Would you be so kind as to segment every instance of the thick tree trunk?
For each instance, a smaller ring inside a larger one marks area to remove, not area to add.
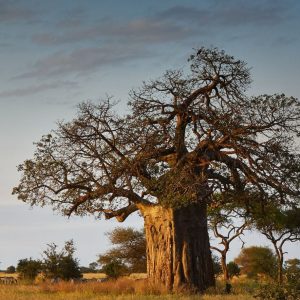
[[[184,288],[195,290],[202,293],[207,287],[214,286],[215,282],[207,227],[206,204],[194,204],[178,209],[165,208],[161,206],[150,207],[141,209],[144,219],[147,244],[147,270],[149,278],[154,284],[162,284],[169,290],[175,291]]]

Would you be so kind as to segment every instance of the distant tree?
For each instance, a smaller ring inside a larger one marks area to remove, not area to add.
[[[274,277],[276,274],[276,257],[271,249],[267,247],[251,246],[253,247],[243,248],[239,255],[234,261],[234,262],[238,264],[241,269],[241,273],[246,274],[250,278],[256,278],[258,274],[264,274],[270,277]]]
[[[96,272],[98,267],[99,267],[99,264],[97,262],[93,262],[89,264],[89,267],[92,271]]]
[[[219,257],[215,255],[212,255],[213,264],[213,268],[215,276],[217,276],[221,274],[222,272],[222,268]]]
[[[294,286],[298,286],[297,287],[300,291],[300,259],[294,258],[295,259],[290,259],[285,262],[285,266],[284,270],[286,277],[287,281]]]
[[[232,261],[227,264],[227,266],[228,274],[231,279],[234,276],[239,276],[241,271],[240,268],[237,263],[236,263]]]
[[[82,276],[79,266],[78,261],[71,256],[67,255],[62,258],[59,263],[59,270],[58,277],[62,278],[64,280],[68,280],[77,278],[81,278]]]
[[[16,272],[16,270],[15,266],[9,266],[6,271],[6,273],[11,274]]]
[[[244,233],[245,230],[250,229],[251,222],[243,208],[239,208],[237,203],[233,204],[233,203],[228,204],[218,205],[218,201],[212,201],[212,202],[208,209],[208,220],[209,228],[213,234],[219,245],[212,244],[211,249],[219,253],[224,279],[227,283],[231,276],[230,276],[226,261],[228,252],[229,252],[231,243],[235,240],[239,238],[242,243],[242,247],[244,246],[244,242],[241,237]],[[216,195],[212,198],[220,197],[220,195]]]
[[[73,240],[65,242],[64,248],[59,251],[58,246],[54,243],[46,245],[49,247],[43,252],[43,270],[47,278],[60,278],[66,280],[73,278],[79,278],[82,276],[80,270],[79,263],[78,265],[78,260],[73,257],[75,250]]]
[[[277,259],[277,280],[279,284],[283,284],[283,277],[284,253],[285,255],[284,247],[287,242],[295,242],[300,241],[300,208],[296,208],[284,210],[277,207],[269,204],[261,209],[252,209],[252,215],[256,228],[271,242],[275,252]]]
[[[128,273],[128,267],[119,260],[115,259],[103,265],[102,269],[100,270],[103,272],[109,277],[115,279],[119,277]]]
[[[268,213],[266,214],[262,213],[260,217],[256,221],[256,226],[259,231],[271,242],[274,248],[277,259],[277,280],[279,284],[283,284],[283,275],[284,253],[285,255],[284,247],[287,242],[300,242],[300,208],[296,208],[287,210],[281,210],[277,208],[273,207],[274,208],[268,208]]]
[[[30,280],[34,280],[38,274],[42,271],[42,262],[39,260],[34,260],[30,258],[28,259],[22,259],[18,261],[17,267],[16,269],[21,279]]]
[[[82,266],[80,268],[81,273],[94,273],[100,271],[96,268],[99,268],[99,264],[97,262],[94,262],[90,263],[88,267]]]
[[[105,253],[99,256],[98,262],[103,266],[111,263],[112,262],[117,262],[121,265],[127,267],[127,272],[133,273],[146,272],[147,269],[146,264],[146,243],[144,231],[143,229],[139,230],[134,229],[129,227],[125,228],[118,227],[113,230],[107,234],[111,243],[114,247],[113,247]]]

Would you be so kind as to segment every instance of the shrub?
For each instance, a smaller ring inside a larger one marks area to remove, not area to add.
[[[285,285],[271,284],[267,284],[269,285],[264,285],[260,287],[254,296],[254,297],[259,299],[262,300],[299,300],[300,298],[300,289],[297,289],[291,285],[287,284]]]
[[[229,262],[227,265],[228,273],[230,278],[232,278],[234,276],[239,276],[240,274],[240,269],[238,265],[235,262],[231,261],[233,262]]]
[[[33,281],[41,270],[42,270],[42,265],[41,261],[37,260],[32,260],[31,258],[29,259],[22,259],[18,261],[17,270],[19,273],[20,278],[23,279]]]
[[[128,268],[118,260],[114,260],[110,262],[102,267],[102,270],[108,277],[116,279],[117,278],[121,276],[126,274],[128,272]]]
[[[252,246],[253,247],[243,248],[239,255],[234,261],[239,265],[241,269],[241,273],[246,274],[250,278],[257,278],[258,274],[263,274],[271,277],[275,277],[277,273],[277,261],[275,256],[272,250],[268,247],[264,247]]]
[[[16,272],[16,268],[13,266],[9,266],[6,271],[6,273],[11,274],[12,274]]]
[[[64,247],[60,252],[58,249],[56,244],[52,243],[53,244],[48,244],[48,248],[44,251],[43,270],[47,278],[60,278],[64,280],[68,280],[72,278],[78,278],[82,277],[80,270],[79,263],[78,265],[78,260],[73,257],[74,251],[75,253],[75,248],[72,240],[66,242]]]

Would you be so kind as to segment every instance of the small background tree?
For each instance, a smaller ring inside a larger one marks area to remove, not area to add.
[[[241,237],[244,233],[245,230],[250,229],[251,221],[246,215],[244,209],[238,207],[237,203],[233,204],[232,203],[225,205],[217,205],[218,201],[213,201],[208,210],[208,214],[209,228],[213,234],[214,237],[218,243],[217,245],[215,244],[211,245],[211,249],[216,251],[220,256],[220,261],[225,282],[231,278],[227,265],[227,255],[230,249],[230,245],[234,240],[239,239],[242,243],[242,247],[244,246],[244,242]],[[218,195],[214,197],[221,197],[221,195]]]
[[[118,268],[119,271],[133,273],[141,273],[146,272],[147,267],[146,264],[146,243],[144,231],[143,229],[139,230],[134,229],[129,227],[125,228],[118,227],[113,230],[107,234],[111,243],[114,247],[113,247],[105,253],[99,256],[98,262],[103,266],[102,269],[103,271],[106,267],[104,266],[110,265],[110,268]]]
[[[213,264],[213,268],[215,276],[218,277],[221,273],[222,275],[222,268],[219,257],[215,255],[212,255]]]
[[[270,248],[266,247],[252,246],[253,247],[243,248],[239,255],[234,261],[240,266],[242,274],[246,274],[250,278],[257,278],[259,274],[263,274],[269,277],[273,278],[276,273],[276,258],[273,252]]]
[[[97,273],[99,270],[99,264],[97,262],[93,262],[91,263],[90,263],[88,267],[84,266],[81,266],[80,269],[81,273]]]
[[[101,270],[110,278],[116,279],[117,278],[123,275],[128,274],[128,267],[119,260],[115,259],[114,259],[104,264]]]
[[[40,272],[41,272],[42,268],[42,262],[39,260],[34,260],[30,258],[28,259],[22,259],[18,261],[17,267],[16,269],[19,274],[19,277],[24,280],[26,280],[33,281]]]
[[[288,283],[292,285],[300,291],[300,259],[294,258],[295,259],[290,259],[285,262],[285,267],[284,269],[286,277]]]
[[[43,270],[47,278],[60,278],[64,280],[68,280],[74,278],[78,278],[82,277],[79,265],[78,260],[74,258],[75,247],[74,246],[73,240],[66,241],[63,249],[59,251],[57,245],[53,243],[52,244],[48,244],[48,248],[43,252],[44,259],[43,260]]]
[[[16,270],[15,266],[9,266],[6,271],[6,273],[11,274],[15,273],[16,271]]]
[[[296,208],[287,210],[281,210],[277,207],[269,205],[261,209],[256,210],[252,215],[257,229],[271,242],[275,252],[277,259],[277,280],[279,284],[283,284],[283,277],[284,255],[285,253],[284,248],[287,242],[295,242],[300,241],[300,208]]]
[[[241,271],[240,268],[237,263],[236,263],[232,261],[227,264],[227,267],[229,278],[231,278],[235,276],[239,276]]]

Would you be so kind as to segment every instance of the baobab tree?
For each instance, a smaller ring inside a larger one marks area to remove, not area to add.
[[[116,114],[113,103],[108,99],[98,104],[84,103],[80,105],[77,117],[72,121],[59,123],[58,128],[37,142],[34,157],[18,166],[22,174],[19,185],[12,191],[22,200],[32,205],[49,205],[66,215],[104,214],[106,218],[115,218],[122,223],[132,212],[139,211],[144,220],[147,245],[147,272],[152,282],[165,285],[169,290],[176,290],[183,286],[201,291],[214,284],[214,279],[207,223],[207,205],[214,193],[221,193],[229,203],[236,197],[248,203],[256,195],[263,201],[278,200],[286,202],[299,195],[299,160],[297,150],[294,146],[294,135],[299,133],[300,112],[298,99],[281,95],[248,97],[245,93],[251,81],[246,63],[216,49],[201,48],[189,57],[190,71],[178,70],[167,71],[161,78],[143,84],[140,89],[131,91],[129,105],[130,112],[126,115]]]

